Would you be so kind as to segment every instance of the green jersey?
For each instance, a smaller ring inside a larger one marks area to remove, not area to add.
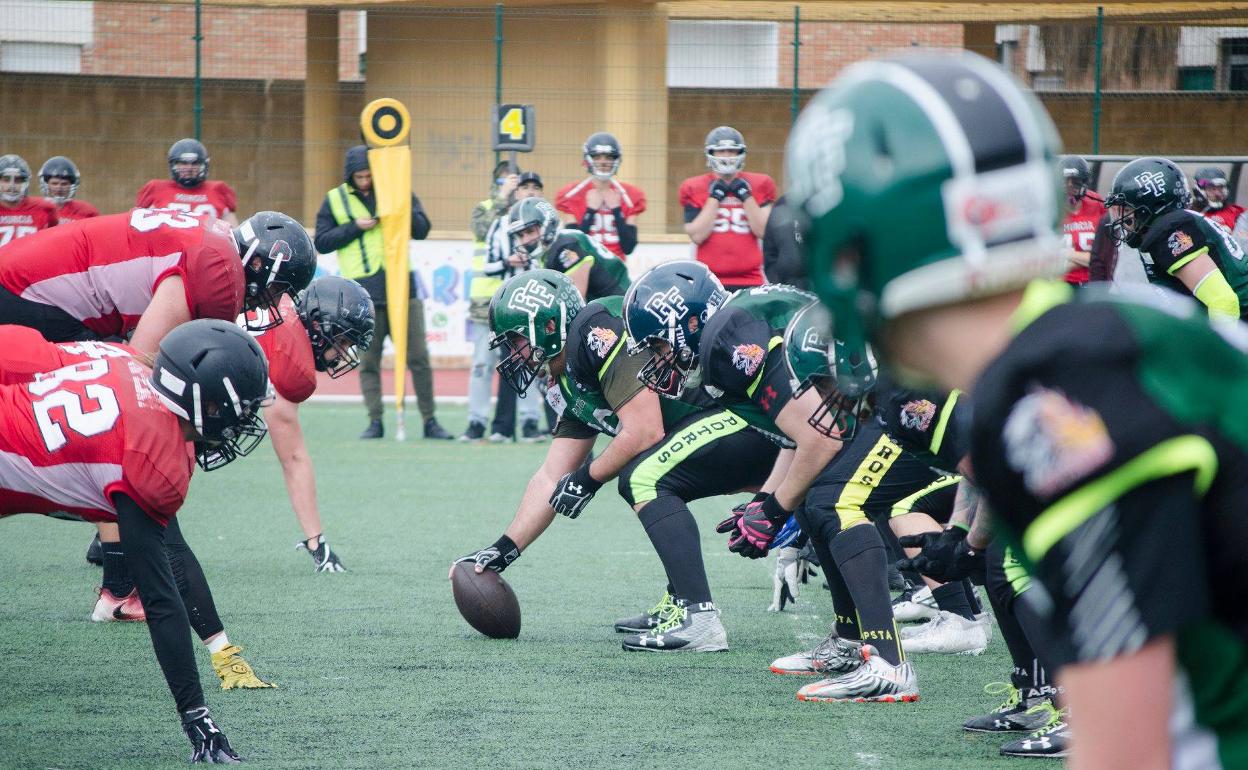
[[[1175,275],[1181,268],[1200,256],[1208,255],[1238,296],[1242,318],[1248,317],[1248,262],[1242,249],[1230,232],[1218,222],[1187,210],[1177,210],[1163,215],[1150,225],[1140,244],[1140,252],[1149,281],[1189,296],[1192,292]]]
[[[623,294],[630,285],[627,267],[623,262],[584,232],[573,229],[559,229],[555,240],[546,252],[542,266],[571,275],[580,270],[589,270],[589,279],[585,295],[586,301]]]

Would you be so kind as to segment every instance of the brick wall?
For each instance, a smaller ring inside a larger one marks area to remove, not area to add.
[[[799,63],[799,84],[806,88],[827,85],[845,66],[860,60],[898,49],[911,47],[960,48],[963,42],[962,24],[883,24],[803,22],[801,26],[801,44]],[[791,88],[793,81],[793,25],[783,22],[780,26],[778,42],[779,54],[778,74],[780,87]]]

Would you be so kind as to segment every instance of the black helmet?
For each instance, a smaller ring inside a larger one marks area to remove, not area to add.
[[[720,126],[711,130],[708,134],[705,141],[705,154],[708,166],[715,174],[734,174],[740,171],[744,166],[747,148],[742,135],[738,130],[729,126]],[[715,150],[731,149],[740,151],[736,156],[726,157],[718,157],[714,155]]]
[[[307,331],[312,347],[316,370],[328,372],[331,378],[336,378],[356,368],[360,362],[358,352],[369,348],[374,338],[375,314],[374,305],[366,290],[355,281],[337,276],[325,276],[313,281],[299,297],[296,304],[298,314]],[[326,354],[331,350],[336,354],[333,361],[326,361]]]
[[[613,177],[618,171],[622,155],[619,142],[612,134],[605,132],[598,132],[589,136],[583,144],[583,161],[588,171],[596,178],[602,180],[607,180]],[[605,154],[609,155],[613,161],[609,172],[600,172],[594,163],[593,156]]]
[[[65,156],[53,156],[44,163],[39,172],[40,189],[43,196],[54,200],[58,205],[62,205],[75,195],[80,182],[80,174],[75,164]],[[48,181],[54,178],[65,179],[70,182],[70,189],[67,196],[51,196]]]
[[[1194,175],[1191,191],[1196,206],[1201,209],[1217,210],[1222,208],[1226,203],[1227,175],[1221,169],[1214,167],[1206,167],[1198,170]],[[1206,190],[1221,188],[1222,194],[1221,198],[1215,201],[1206,196]]]
[[[1120,208],[1112,222],[1114,237],[1117,242],[1138,248],[1149,225],[1163,214],[1185,208],[1189,201],[1187,182],[1184,173],[1172,161],[1158,157],[1146,157],[1134,160],[1123,167],[1115,176],[1110,194],[1105,201],[1106,208]]]
[[[0,198],[9,203],[18,203],[26,196],[29,185],[30,171],[29,166],[24,159],[15,154],[6,154],[0,157],[0,176],[13,176],[20,184],[20,192],[15,194],[1,194]]]
[[[269,308],[269,322],[258,325],[248,324],[251,331],[259,331],[279,325],[282,321],[277,306],[282,294],[288,294],[293,298],[309,284],[315,273],[317,262],[316,250],[305,229],[292,218],[279,212],[262,210],[243,222],[232,231],[243,263],[245,280],[245,309]]]
[[[200,319],[185,323],[175,328],[162,339],[154,364],[150,381],[161,400],[174,414],[190,422],[200,437],[194,441],[197,462],[206,471],[214,470],[252,451],[265,436],[267,429],[260,415],[260,408],[270,401],[268,363],[259,345],[252,336],[233,323],[212,319]]]
[[[1068,191],[1073,185],[1073,192],[1068,192],[1068,196],[1077,201],[1082,200],[1092,182],[1092,176],[1090,166],[1083,157],[1075,155],[1064,155],[1059,160],[1059,164],[1063,177],[1068,183]]]
[[[210,160],[204,145],[196,139],[190,138],[186,138],[176,141],[170,148],[168,154],[168,162],[171,176],[174,181],[183,187],[190,188],[197,186],[207,179]],[[199,165],[199,170],[192,176],[180,176],[175,168],[177,163],[193,163]]]

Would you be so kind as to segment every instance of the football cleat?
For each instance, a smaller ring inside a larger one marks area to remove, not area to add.
[[[1046,720],[1043,726],[1027,736],[1008,743],[1001,747],[1000,752],[1004,756],[1057,758],[1067,757],[1071,735],[1069,726],[1066,720],[1066,711],[1057,709],[1050,702],[1046,701],[1030,709],[1025,713],[1038,715]]]
[[[643,634],[663,623],[677,607],[670,592],[665,590],[663,596],[656,605],[646,612],[640,615],[617,620],[614,625],[615,631],[625,633]]]
[[[904,661],[897,665],[890,664],[877,654],[875,648],[864,644],[860,649],[862,664],[852,671],[803,686],[797,693],[797,700],[812,702],[916,702],[919,698],[916,676],[911,663]]]
[[[963,725],[963,729],[972,732],[1028,732],[1043,728],[1047,724],[1049,717],[1047,712],[1034,710],[1042,703],[1051,701],[1045,696],[1024,698],[1021,691],[1008,682],[994,682],[985,686],[984,691],[990,695],[1006,695],[1006,700],[990,713],[968,719]]]
[[[521,440],[526,443],[540,443],[544,442],[549,438],[549,434],[540,429],[538,422],[535,420],[526,420],[522,425]]]
[[[923,621],[935,617],[938,611],[938,607],[932,596],[930,588],[925,585],[918,588],[905,591],[892,602],[894,617],[897,622],[910,623]]]
[[[256,675],[248,662],[241,657],[242,648],[236,645],[230,645],[211,655],[212,665],[222,684],[222,689],[250,689],[275,688],[276,685],[262,680]]]
[[[101,542],[97,531],[86,553],[86,561],[97,566],[103,566],[103,550]]]
[[[916,653],[936,653],[970,655],[979,655],[985,651],[988,643],[988,637],[983,624],[975,620],[969,620],[953,613],[941,611],[935,619],[919,627],[920,632],[903,638],[904,649],[907,654]]]
[[[663,622],[648,632],[626,636],[622,642],[623,649],[630,651],[720,651],[728,649],[725,631],[719,618],[719,612],[711,602],[688,605],[681,601]]]
[[[462,442],[470,442],[482,440],[485,435],[485,425],[479,422],[471,421],[463,434],[458,438]]]
[[[95,622],[142,622],[146,620],[145,613],[138,595],[137,589],[133,589],[130,593],[120,599],[107,589],[102,587],[98,589],[99,595],[90,619]]]
[[[863,661],[861,650],[862,642],[857,640],[841,639],[834,631],[813,650],[797,653],[777,659],[770,664],[771,673],[786,675],[805,675],[830,674],[837,675],[850,672],[862,665]]]

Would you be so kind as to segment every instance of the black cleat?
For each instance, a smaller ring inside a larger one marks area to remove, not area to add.
[[[424,421],[424,438],[438,440],[453,440],[454,436],[448,432],[437,422],[436,418],[430,418]]]
[[[103,567],[103,551],[102,546],[98,532],[97,532],[88,548],[85,559],[88,563]]]
[[[384,435],[384,427],[381,420],[372,420],[364,431],[359,436],[360,439],[381,439]]]

